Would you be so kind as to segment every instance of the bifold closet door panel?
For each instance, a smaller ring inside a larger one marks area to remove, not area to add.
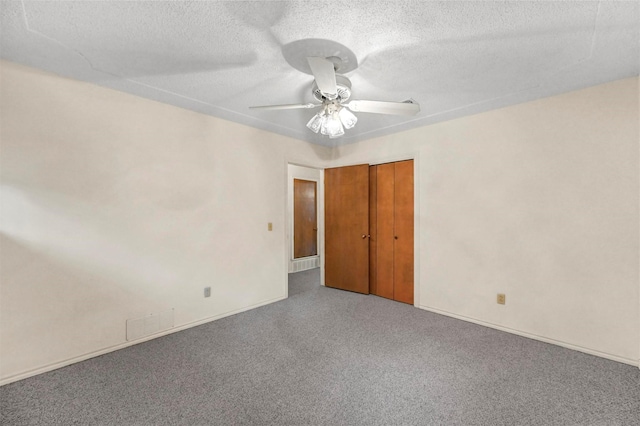
[[[377,166],[377,259],[377,285],[376,287],[377,295],[385,298],[394,299],[394,195],[395,186],[394,182],[395,168],[394,163],[381,164]]]
[[[394,300],[410,304],[414,304],[414,179],[413,160],[395,162],[394,196],[395,200],[394,218],[395,234],[393,256],[393,264]]]

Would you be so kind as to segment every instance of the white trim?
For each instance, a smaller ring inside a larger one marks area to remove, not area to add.
[[[420,307],[420,266],[421,252],[422,254],[420,243],[421,240],[420,235],[420,204],[421,200],[420,183],[420,150],[414,154],[413,162],[414,160],[414,242],[414,307]]]
[[[290,236],[289,231],[288,217],[289,195],[289,166],[290,162],[286,157],[284,160],[284,208],[283,233],[284,251],[283,249],[284,265],[283,286],[284,298],[288,298],[288,285],[289,263],[289,255],[288,244]]]
[[[273,303],[286,299],[286,295],[264,301],[242,308],[181,325],[137,340],[122,343],[61,361],[43,366],[38,368],[18,373],[0,380],[0,386],[1,386],[51,371],[115,351],[171,334],[220,319]]]
[[[317,241],[318,262],[320,269],[320,285],[325,286],[325,276],[324,261],[325,257],[324,238],[324,171],[325,167],[317,164],[311,164],[307,162],[289,158],[285,158],[285,168],[286,172],[285,185],[285,251],[284,255],[285,259],[285,277],[284,282],[285,290],[285,294],[288,298],[288,274],[290,258],[289,247],[293,246],[292,238],[293,224],[289,222],[288,212],[289,198],[290,196],[292,201],[293,193],[290,194],[289,182],[290,178],[289,173],[289,165],[302,167],[319,170],[319,180],[311,179],[305,179],[317,182],[317,224],[318,228]]]
[[[506,332],[528,338],[563,347],[569,349],[574,350],[588,354],[630,365],[636,366],[639,362],[635,360],[591,349],[576,345],[570,343],[541,336],[511,328],[502,326],[473,318],[456,314],[443,310],[422,305],[419,308],[430,312],[450,317]]]
[[[378,158],[374,160],[364,160],[359,162],[337,163],[339,165],[333,165],[329,168],[336,168],[353,166],[365,164],[371,166],[410,160],[414,160],[420,155],[419,151],[414,151],[409,153],[395,155],[383,157]]]

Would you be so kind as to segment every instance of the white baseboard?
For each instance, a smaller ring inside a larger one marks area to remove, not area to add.
[[[455,314],[447,311],[418,304],[418,308],[431,312],[462,320],[506,332],[544,342],[596,356],[626,364],[640,367],[640,360],[636,360],[615,355],[583,347],[562,341],[557,340],[506,327],[462,315]]]
[[[223,318],[283,300],[287,298],[286,295],[267,300],[250,306],[209,317],[196,321],[178,326],[152,335],[146,336],[140,339],[119,344],[88,353],[33,369],[0,379],[0,386],[1,386],[64,367],[79,362],[132,346],[141,343],[170,334],[181,331],[210,322]]]

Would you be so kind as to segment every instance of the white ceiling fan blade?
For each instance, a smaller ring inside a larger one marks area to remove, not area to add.
[[[252,109],[275,110],[301,109],[308,109],[318,107],[323,104],[306,103],[308,104],[290,104],[278,105],[256,106],[251,106],[248,108]]]
[[[335,73],[334,63],[324,58],[318,57],[308,57],[307,60],[315,79],[317,85],[321,92],[331,98],[337,96],[336,74]]]
[[[354,100],[345,105],[351,110],[355,112],[361,112],[374,113],[398,115],[416,115],[420,110],[420,105],[412,101],[398,102],[375,101],[363,100]]]

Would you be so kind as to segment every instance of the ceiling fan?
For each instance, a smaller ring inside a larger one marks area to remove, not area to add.
[[[276,110],[321,108],[319,112],[310,119],[306,126],[312,131],[332,138],[336,138],[345,135],[345,129],[353,129],[358,119],[352,112],[360,112],[399,115],[416,115],[420,110],[419,104],[412,100],[408,100],[401,102],[373,101],[369,100],[349,100],[351,95],[351,81],[343,75],[335,73],[341,68],[341,58],[334,56],[327,57],[314,56],[305,58],[314,77],[314,81],[311,92],[318,103],[293,104],[281,105],[255,106],[249,107],[253,109]]]

